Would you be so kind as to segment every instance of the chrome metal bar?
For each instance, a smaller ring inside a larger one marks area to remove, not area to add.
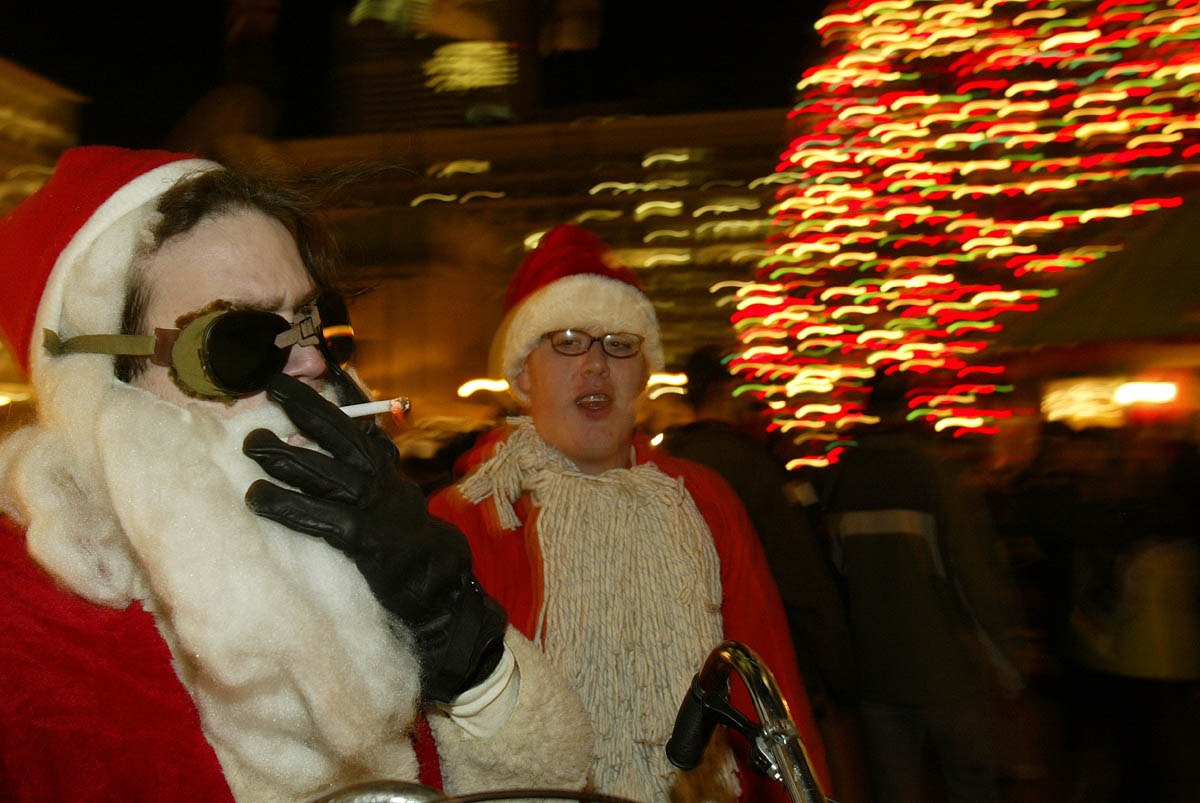
[[[449,797],[433,789],[414,783],[381,780],[357,784],[339,789],[310,803],[485,803],[489,801],[521,801],[541,799],[563,802],[574,801],[581,803],[639,803],[630,799],[589,791],[561,789],[518,788],[478,792]]]
[[[343,787],[310,803],[440,803],[447,800],[446,796],[437,791],[416,783],[393,781],[374,781]]]
[[[724,693],[731,669],[736,672],[749,692],[762,728],[759,746],[772,761],[775,778],[783,784],[795,803],[829,803],[817,782],[801,738],[783,697],[770,671],[762,660],[746,645],[733,641],[724,641],[711,652],[699,674],[699,683],[705,692]]]

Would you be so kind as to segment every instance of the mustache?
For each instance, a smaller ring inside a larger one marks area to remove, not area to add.
[[[249,433],[257,429],[266,429],[285,441],[294,436],[303,434],[278,404],[268,398],[266,402],[252,409],[229,418],[213,416],[213,423],[223,431],[221,438],[227,448],[235,448],[240,452],[242,442]],[[338,382],[326,381],[318,392],[326,399],[340,406],[348,400],[356,401],[361,397],[361,393],[347,381]],[[211,415],[207,410],[193,409],[195,415]]]

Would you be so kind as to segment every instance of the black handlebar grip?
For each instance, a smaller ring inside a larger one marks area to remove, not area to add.
[[[666,755],[672,765],[682,770],[690,770],[698,766],[717,723],[715,718],[709,713],[704,703],[704,694],[697,675],[694,679],[690,690],[681,704],[671,736],[665,747]]]

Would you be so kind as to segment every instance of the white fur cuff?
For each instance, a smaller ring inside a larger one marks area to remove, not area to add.
[[[448,716],[468,733],[478,738],[489,738],[499,731],[509,719],[516,704],[520,685],[520,673],[510,649],[506,644],[501,660],[491,674],[479,685],[462,693],[445,707]]]

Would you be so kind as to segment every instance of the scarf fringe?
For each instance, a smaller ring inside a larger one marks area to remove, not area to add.
[[[473,505],[492,501],[504,530],[522,527],[513,504],[527,493],[539,513],[536,523],[545,585],[534,640],[582,695],[598,737],[593,779],[598,790],[638,799],[666,800],[679,773],[666,762],[663,750],[680,701],[707,654],[722,638],[720,568],[711,534],[681,478],[669,477],[651,462],[591,475],[580,472],[564,454],[544,443],[528,418],[510,419],[515,428],[491,457],[457,487]],[[730,789],[738,787],[729,762],[721,774]]]

